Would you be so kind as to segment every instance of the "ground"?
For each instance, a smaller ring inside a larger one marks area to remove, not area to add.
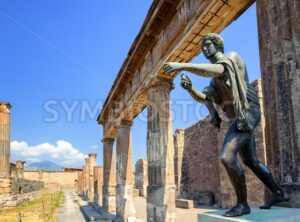
[[[197,222],[197,215],[202,212],[206,212],[211,211],[211,209],[201,208],[184,209],[180,208],[176,208],[176,222]],[[142,197],[136,197],[135,199],[134,197],[136,209],[136,214],[137,218],[144,220],[142,221],[147,221],[146,218],[146,199]]]
[[[85,220],[80,210],[79,206],[75,200],[75,198],[72,191],[68,190],[64,190],[64,194],[65,200],[62,206],[58,209],[57,214],[57,221],[60,222],[72,221],[73,222],[80,222],[85,221]]]
[[[45,221],[52,222],[56,221],[56,217],[55,213],[57,208],[59,207],[60,203],[63,199],[63,192],[48,192],[38,198],[16,208],[6,209],[0,209],[0,222],[20,222],[18,221],[26,222],[36,222]]]
[[[85,222],[86,220],[83,215],[83,211],[88,212],[89,215],[97,215],[96,210],[91,206],[87,205],[87,202],[80,199],[82,198],[72,190],[64,190],[60,192],[47,192],[41,197],[29,202],[26,204],[16,208],[10,209],[4,209],[0,210],[0,222],[19,222],[20,217],[23,222],[41,222],[45,221],[50,222],[65,222],[69,221],[76,222]],[[176,208],[176,222],[197,221],[197,214],[201,212],[206,212],[211,210],[208,209],[198,209],[200,208],[186,209]],[[142,197],[136,197],[134,198],[136,209],[136,215],[139,222],[147,222],[146,209],[146,199]]]

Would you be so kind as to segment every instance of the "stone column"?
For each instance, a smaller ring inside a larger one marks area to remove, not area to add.
[[[94,168],[96,165],[96,158],[97,154],[93,153],[89,153],[91,154],[88,154],[89,158],[88,163],[88,178],[89,182],[88,191],[88,199],[90,202],[94,202]]]
[[[100,205],[98,206],[102,206],[102,201],[103,197],[102,195],[103,177],[103,167],[95,166],[97,167],[94,167],[94,199],[94,203]]]
[[[85,165],[83,165],[82,168],[82,176],[81,177],[82,181],[81,188],[82,186],[81,191],[81,195],[84,196],[85,184],[85,176],[84,178],[85,170]]]
[[[88,164],[89,160],[88,158],[85,158],[84,174],[84,182],[85,180],[84,187],[84,196],[87,200],[88,199],[88,195],[89,181],[89,166],[88,168],[89,162]]]
[[[17,162],[16,160],[16,177],[22,179],[24,178],[24,165],[25,161],[18,160]]]
[[[172,86],[170,82],[162,81],[148,90],[148,118],[147,141],[148,176],[149,184],[147,190],[147,221],[150,222],[167,222],[175,221],[175,196],[176,188],[174,178],[174,151],[172,127],[172,122],[170,106],[170,93]]]
[[[175,174],[176,192],[177,199],[178,198],[184,198],[184,196],[181,189],[182,188],[181,183],[182,173],[183,159],[184,147],[185,131],[182,129],[176,129],[174,137],[174,148],[175,153],[174,158]]]
[[[288,0],[284,1],[278,0],[257,0],[257,10],[259,37],[260,55],[265,110],[266,130],[267,162],[272,171],[276,181],[291,194],[290,206],[300,207],[300,114],[300,102],[299,104],[300,93],[300,4],[299,0]]]
[[[84,193],[83,192],[83,171],[78,171],[78,183],[77,192],[80,194]]]
[[[0,103],[0,177],[4,177],[8,178],[10,175],[10,110],[11,106],[9,103],[1,102]]]
[[[115,169],[114,148],[114,141],[116,140],[109,138],[105,138],[102,140],[103,144],[103,162],[104,160],[103,167],[104,167],[103,172],[103,206],[106,211],[111,212],[116,212],[116,174]]]
[[[133,198],[134,179],[133,175],[132,156],[132,151],[131,130],[132,122],[123,120],[118,128],[117,133],[117,199],[116,203],[117,215],[118,221],[127,222],[128,218],[135,218],[135,210]]]
[[[136,162],[135,167],[135,188],[139,190],[139,195],[142,196],[146,197],[148,182],[148,174],[147,176],[148,170],[147,161],[142,159],[140,159]]]

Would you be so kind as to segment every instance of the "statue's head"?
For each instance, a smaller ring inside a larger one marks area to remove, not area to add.
[[[212,57],[218,52],[224,53],[224,41],[221,36],[218,35],[213,33],[209,33],[203,37],[202,44],[202,50],[206,58],[208,58]]]

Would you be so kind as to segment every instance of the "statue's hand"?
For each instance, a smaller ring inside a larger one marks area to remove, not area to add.
[[[166,73],[170,73],[176,71],[180,71],[182,67],[182,64],[177,62],[168,62],[164,64],[163,67],[163,68]]]
[[[183,88],[187,90],[190,90],[192,87],[192,83],[188,76],[184,74],[182,74],[181,77],[181,83],[180,83]]]

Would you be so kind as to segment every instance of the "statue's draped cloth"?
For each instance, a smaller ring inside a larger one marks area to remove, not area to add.
[[[248,76],[246,66],[243,64],[238,64],[243,62],[240,57],[235,53],[229,53],[219,60],[216,64],[222,64],[225,68],[225,73],[221,77],[213,79],[208,87],[202,92],[207,95],[210,100],[214,101],[217,105],[221,105],[222,108],[225,102],[228,104],[228,101],[224,101],[224,97],[221,93],[226,94],[225,90],[229,91],[227,93],[231,95],[230,101],[234,111],[235,117],[237,121],[237,128],[240,130],[253,130],[256,126],[252,123],[251,118],[249,114],[251,110],[251,105],[259,106],[259,100],[257,95],[253,86],[249,84]],[[223,90],[216,90],[216,89],[219,84],[223,84]]]

